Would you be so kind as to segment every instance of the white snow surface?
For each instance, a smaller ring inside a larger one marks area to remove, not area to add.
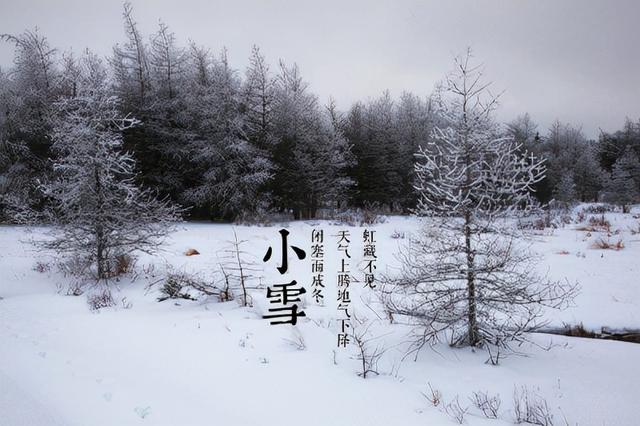
[[[444,344],[422,350],[416,357],[405,357],[408,328],[379,319],[371,330],[377,344],[388,348],[379,364],[379,376],[363,379],[356,374],[360,363],[354,358],[355,348],[336,348],[335,278],[337,267],[336,233],[347,228],[351,233],[352,273],[360,278],[363,227],[332,224],[328,221],[308,221],[262,227],[196,223],[180,224],[157,255],[139,255],[135,273],[111,284],[118,306],[91,312],[87,304],[90,287],[82,296],[65,296],[70,279],[56,270],[54,254],[37,251],[29,240],[40,237],[48,229],[1,225],[0,230],[0,425],[305,425],[456,425],[442,407],[433,407],[423,395],[431,387],[443,393],[444,405],[458,396],[461,405],[470,407],[464,423],[474,425],[513,424],[513,388],[524,386],[547,401],[556,425],[637,425],[637,403],[640,399],[640,344],[540,334],[531,335],[533,343],[519,348],[523,355],[506,357],[498,367],[487,364],[484,350],[452,349]],[[575,222],[560,229],[542,231],[533,239],[532,248],[541,255],[540,269],[554,278],[580,282],[581,292],[569,310],[548,313],[552,325],[583,323],[588,328],[640,328],[640,234],[631,233],[640,223],[632,214],[608,213],[614,240],[622,239],[626,248],[620,251],[592,249],[590,244],[602,234],[577,231]],[[281,277],[277,270],[280,247],[278,229],[289,229],[289,243],[310,252],[311,230],[315,227],[325,231],[326,307],[314,306],[309,297],[304,308],[308,316],[296,326],[307,346],[300,351],[286,340],[294,338],[291,325],[273,326],[260,317],[268,306],[263,289],[253,292],[253,308],[240,307],[237,302],[170,300],[158,303],[158,285],[147,291],[148,284],[162,279],[167,267],[197,273],[205,279],[212,277],[220,253],[235,230],[262,271],[264,286],[296,279],[309,288],[310,258],[300,261],[291,253],[289,273]],[[379,273],[393,271],[395,251],[407,240],[390,236],[417,232],[420,224],[416,218],[390,217],[384,223],[366,227],[376,231]],[[468,400],[475,390],[501,395],[500,419],[486,419]],[[375,299],[373,291],[353,282],[353,309],[359,314],[376,320],[376,312],[365,307],[363,301]],[[35,262],[52,265],[49,272],[34,271]],[[267,264],[261,260],[270,244],[275,252]],[[201,255],[186,257],[185,250],[195,247]]]

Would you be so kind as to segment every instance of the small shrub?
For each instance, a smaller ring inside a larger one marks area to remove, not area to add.
[[[599,238],[592,243],[591,247],[595,249],[609,250],[613,250],[617,251],[621,250],[625,247],[622,238],[615,242],[611,242],[609,238]]]
[[[361,224],[369,225],[378,223],[378,214],[375,212],[371,210],[364,210],[362,214]]]
[[[498,418],[499,411],[501,404],[501,400],[499,395],[491,396],[486,392],[474,392],[471,401],[483,414],[485,417],[494,419]]]
[[[83,288],[83,283],[79,281],[74,281],[68,286],[67,290],[66,295],[71,296],[79,296],[83,294],[84,292]]]
[[[373,203],[365,203],[365,204],[362,210],[362,216],[360,221],[360,225],[371,225],[380,223],[384,223],[386,220],[385,216],[381,215],[382,210],[379,203],[375,202]]]
[[[522,230],[526,230],[543,231],[548,228],[557,228],[557,226],[554,222],[551,212],[547,211],[544,216],[535,216],[522,219],[519,221],[517,227]]]
[[[588,222],[588,224],[595,228],[599,228],[606,231],[606,232],[610,232],[611,225],[609,221],[606,219],[604,215],[600,215],[602,216],[593,216],[589,217]]]
[[[51,270],[51,266],[48,262],[37,261],[33,268],[33,270],[38,272],[41,273],[46,273],[50,271]]]
[[[269,211],[266,207],[260,208],[258,212],[250,213],[243,213],[235,219],[234,223],[239,225],[256,226],[263,226],[261,227],[271,226],[277,223],[281,224],[290,222],[290,221],[294,220],[294,215],[291,211],[281,212]]]
[[[378,338],[372,335],[369,330],[375,323],[366,318],[359,318],[353,313],[350,336],[357,349],[356,359],[360,361],[361,365],[361,369],[357,374],[364,379],[372,374],[379,375],[378,368],[378,363],[380,359],[386,351],[384,347],[373,342]]]
[[[514,420],[516,424],[521,424],[526,423],[541,426],[553,426],[553,417],[546,401],[534,393],[524,386],[519,390],[514,387]]]
[[[357,226],[360,222],[361,217],[359,212],[352,210],[348,210],[337,213],[333,216],[333,224],[338,225]]]
[[[586,207],[582,210],[582,212],[592,214],[602,214],[615,211],[615,206],[614,206],[610,204],[602,203],[604,204],[598,204],[590,205]]]
[[[445,412],[453,419],[460,424],[464,424],[464,419],[468,411],[468,407],[462,407],[459,402],[458,396],[456,396],[455,399],[450,402],[445,408]]]
[[[161,296],[156,300],[163,301],[170,299],[178,299],[197,300],[197,295],[200,294],[207,296],[217,296],[221,301],[232,300],[233,296],[228,288],[221,288],[214,283],[206,282],[197,276],[183,271],[169,271],[164,281],[160,281],[162,284],[160,288]],[[156,285],[159,282],[151,283],[149,287]]]
[[[56,265],[58,270],[66,277],[86,277],[91,266],[91,262],[88,258],[80,256],[72,256],[60,262]]]
[[[333,224],[351,226],[363,226],[383,223],[386,221],[386,217],[378,213],[378,211],[372,207],[364,207],[366,208],[355,210],[348,210],[339,212],[333,215]]]
[[[429,388],[429,392],[427,393],[421,392],[422,395],[435,407],[439,406],[441,404],[442,400],[442,395],[440,391],[438,390],[434,390],[432,387],[430,383],[428,383]]]
[[[169,273],[165,281],[160,289],[161,296],[158,299],[158,301],[164,301],[168,299],[180,299],[195,300],[187,291],[192,288],[195,281],[194,278],[184,273]]]
[[[292,327],[292,335],[291,339],[284,339],[288,344],[297,350],[302,351],[306,350],[307,346],[304,338],[302,334],[297,327]]]
[[[103,308],[115,306],[116,304],[113,298],[109,289],[105,289],[99,293],[95,293],[88,296],[87,301],[89,307],[92,311],[96,311]]]

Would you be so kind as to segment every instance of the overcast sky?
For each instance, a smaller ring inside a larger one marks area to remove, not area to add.
[[[227,46],[232,66],[244,68],[253,43],[259,45],[275,70],[278,58],[299,64],[302,74],[323,102],[332,94],[341,109],[346,109],[353,101],[377,96],[387,88],[396,96],[405,89],[425,96],[451,67],[452,57],[471,45],[497,90],[505,90],[499,112],[500,120],[508,120],[528,111],[544,132],[555,118],[582,126],[587,136],[596,137],[599,129],[614,130],[621,127],[625,117],[640,119],[640,0],[595,1],[591,0],[419,1],[294,0],[290,1],[133,0],[134,13],[141,30],[147,35],[154,31],[160,18],[168,24],[183,44],[190,39],[216,50]],[[78,52],[87,47],[103,55],[109,54],[114,43],[125,41],[121,18],[122,2],[111,0],[0,0],[0,33],[18,33],[37,25],[53,46]],[[3,42],[0,46],[0,65],[4,68],[12,62],[12,47]]]

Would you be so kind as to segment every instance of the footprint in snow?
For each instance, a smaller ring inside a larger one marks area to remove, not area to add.
[[[38,355],[42,358],[46,358],[47,353],[45,352],[39,352]]]
[[[112,398],[112,393],[108,392],[102,395],[106,402],[111,402]],[[141,417],[145,418],[142,416],[141,416]]]

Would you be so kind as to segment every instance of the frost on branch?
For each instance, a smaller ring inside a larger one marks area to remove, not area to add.
[[[511,217],[528,212],[532,205],[532,186],[544,178],[543,162],[520,152],[520,148],[511,138],[499,136],[500,132],[491,115],[498,100],[489,93],[489,84],[483,82],[481,68],[470,65],[471,55],[468,51],[466,56],[456,59],[456,70],[447,77],[446,90],[440,94],[438,101],[443,121],[435,127],[430,143],[420,149],[416,156],[417,189],[419,198],[416,214],[425,216],[423,234],[409,242],[399,254],[402,266],[398,276],[387,279],[383,295],[389,310],[394,316],[417,325],[414,349],[444,337],[454,346],[483,346],[489,348],[490,362],[497,363],[510,342],[526,340],[526,334],[542,325],[543,306],[557,308],[564,306],[575,293],[575,287],[548,280],[535,272],[535,258],[516,237]]]
[[[110,265],[115,258],[136,250],[153,251],[171,228],[172,223],[178,219],[180,211],[170,203],[156,198],[152,193],[137,186],[135,182],[135,160],[127,153],[122,151],[122,131],[136,125],[137,121],[118,112],[118,99],[107,94],[104,78],[106,74],[99,59],[88,53],[83,60],[83,77],[78,95],[72,98],[66,98],[55,104],[58,110],[54,121],[52,135],[53,147],[58,155],[53,166],[55,177],[44,189],[48,197],[52,199],[59,227],[53,240],[47,241],[44,245],[59,252],[82,256],[87,262],[95,267],[95,274],[98,279],[108,278],[112,273]]]

